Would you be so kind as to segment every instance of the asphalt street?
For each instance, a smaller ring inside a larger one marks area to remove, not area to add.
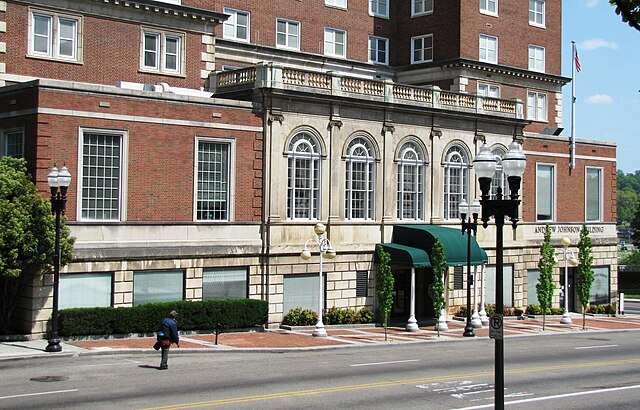
[[[0,362],[0,408],[59,408],[82,409],[144,408],[323,409],[416,409],[491,408],[493,403],[494,341],[489,339],[464,339],[443,343],[381,344],[377,346],[280,353],[209,353],[172,355],[167,372],[157,370],[157,355],[121,355],[42,358]],[[510,408],[567,409],[636,408],[640,390],[640,345],[639,330],[611,332],[592,332],[509,338],[505,342],[505,402]]]
[[[626,299],[624,303],[625,314],[633,314],[637,315],[640,314],[640,300],[638,299]]]

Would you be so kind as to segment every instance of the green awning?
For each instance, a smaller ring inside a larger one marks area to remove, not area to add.
[[[429,255],[422,249],[417,248],[394,243],[386,243],[384,244],[380,244],[383,248],[383,250],[390,254],[391,260],[393,265],[404,265],[418,267],[431,267]]]
[[[435,225],[423,224],[419,225],[395,225],[393,232],[392,243],[383,245],[403,246],[402,250],[406,253],[411,249],[421,250],[430,256],[436,238],[438,238],[444,247],[447,264],[449,266],[463,266],[467,264],[467,234],[462,234],[461,229]],[[480,248],[475,238],[471,235],[471,265],[480,265],[488,262],[487,254],[484,250]],[[398,256],[397,262],[405,265],[409,259]],[[392,254],[391,260],[393,264],[397,264]],[[411,252],[418,254],[415,250]],[[429,265],[419,265],[422,266],[430,266],[430,262]]]

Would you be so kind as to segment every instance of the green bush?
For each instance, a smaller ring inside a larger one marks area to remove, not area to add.
[[[549,309],[552,315],[562,315],[564,312],[564,308],[559,307],[557,308],[553,307]]]
[[[527,305],[526,313],[530,315],[540,315],[543,313],[542,309],[540,305],[532,304],[528,306]]]
[[[374,317],[374,312],[366,308],[356,309],[332,307],[323,311],[323,323],[327,325],[354,324],[373,323]],[[296,326],[311,326],[316,324],[318,319],[316,312],[308,309],[304,309],[298,307],[290,310],[284,318],[282,323],[285,325]]]
[[[224,329],[238,329],[262,325],[266,323],[268,311],[267,301],[248,299],[228,299],[226,300],[192,301],[184,301],[151,303],[134,307],[112,308],[84,308],[64,309],[59,312],[59,332],[61,336],[102,335],[136,333],[153,333],[157,330],[162,319],[166,317],[171,310],[175,310],[179,313],[178,324],[180,330],[213,330],[219,322]]]
[[[309,309],[302,309],[301,307],[297,307],[290,310],[285,316],[283,320],[282,324],[286,325],[295,326],[311,326],[316,324],[318,320],[317,312]]]
[[[489,315],[495,313],[496,309],[496,308],[495,304],[485,304],[485,311],[487,315]]]
[[[616,312],[616,305],[614,304],[607,304],[605,305],[590,305],[587,311],[588,313],[597,314],[615,314]]]

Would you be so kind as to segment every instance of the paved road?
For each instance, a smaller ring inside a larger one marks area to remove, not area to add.
[[[329,350],[280,353],[237,353],[175,354],[170,357],[168,372],[156,370],[157,355],[144,354],[26,359],[1,363],[0,408],[71,408],[75,409],[152,408],[171,406],[167,408],[292,409],[409,409],[490,408],[493,402],[494,341],[486,339],[468,339],[441,343],[397,344]],[[509,338],[505,342],[505,402],[515,408],[557,409],[636,408],[640,390],[640,331],[602,332],[588,331],[584,333]]]
[[[640,314],[640,300],[636,299],[626,299],[624,303],[625,314],[636,314],[636,315]]]

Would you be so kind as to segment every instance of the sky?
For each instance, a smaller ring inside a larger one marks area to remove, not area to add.
[[[640,32],[623,22],[621,18],[607,0],[563,0],[562,65],[562,76],[572,78],[572,58],[571,41],[575,41],[577,47],[581,70],[575,74],[576,95],[575,114],[576,123],[575,130],[575,138],[615,142],[617,146],[617,168],[628,174],[640,169]],[[571,101],[572,87],[570,83],[563,87],[563,135],[569,137],[571,133]]]

